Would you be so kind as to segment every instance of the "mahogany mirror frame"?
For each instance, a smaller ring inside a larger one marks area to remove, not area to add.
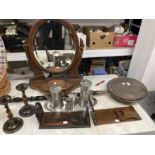
[[[62,80],[63,81],[62,77],[59,77],[59,73],[60,75],[64,74],[67,75],[68,80],[68,84],[63,88],[63,91],[67,93],[76,88],[80,85],[80,81],[82,77],[79,74],[78,70],[81,60],[83,52],[83,48],[84,46],[82,41],[80,38],[80,46],[79,43],[78,38],[75,30],[73,26],[67,20],[61,19],[42,19],[40,20],[39,20],[32,26],[28,36],[28,38],[24,45],[24,49],[25,49],[28,60],[32,67],[34,72],[34,77],[31,79],[29,84],[31,88],[36,89],[46,94],[49,94],[49,90],[48,86],[47,86],[50,81],[58,80]],[[45,23],[46,23],[50,20],[62,24],[69,32],[70,35],[73,41],[73,45],[75,50],[75,54],[71,64],[65,70],[61,72],[59,72],[56,70],[55,72],[51,72],[43,67],[37,60],[34,54],[34,41],[36,34],[38,31],[39,27]],[[53,75],[57,75],[57,77],[56,78],[50,77],[46,78],[43,76],[43,72],[49,73],[49,74]],[[42,84],[42,85],[40,84],[41,82]]]

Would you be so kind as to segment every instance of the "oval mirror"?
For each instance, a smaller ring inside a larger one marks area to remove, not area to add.
[[[68,29],[67,26],[58,20],[45,20],[38,28],[34,35],[33,40],[33,54],[37,62],[46,72],[55,73],[65,72],[71,65],[74,59],[76,52],[76,46],[75,41],[72,34],[71,29]]]
[[[38,90],[47,94],[49,94],[49,87],[55,83],[62,85],[62,92],[66,93],[78,87],[82,78],[78,71],[82,56],[83,50],[83,43],[81,39],[79,46],[79,41],[75,30],[73,26],[67,20],[57,19],[42,19],[44,20],[39,20],[32,26],[27,40],[24,45],[28,59],[29,65],[30,63],[34,72],[34,77],[30,81],[30,87]]]

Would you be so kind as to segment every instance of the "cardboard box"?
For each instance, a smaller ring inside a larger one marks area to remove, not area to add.
[[[115,35],[114,38],[114,46],[117,47],[131,47],[135,46],[137,38],[137,36],[136,35],[130,36],[132,35],[124,35],[126,36],[120,35]]]
[[[84,32],[87,36],[87,46],[91,49],[97,49],[111,47],[113,46],[114,38],[114,32],[102,32],[105,31],[105,27],[84,27]]]

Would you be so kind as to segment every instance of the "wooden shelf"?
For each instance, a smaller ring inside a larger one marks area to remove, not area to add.
[[[109,57],[124,56],[131,56],[133,52],[133,49],[135,48],[108,48],[104,49],[87,49],[83,51],[83,56],[81,57],[86,58],[104,57]],[[16,52],[12,53],[8,52],[7,57],[8,61],[26,61],[27,59],[25,52],[18,52],[14,53]]]
[[[83,54],[83,58],[87,58],[100,57],[108,57],[123,56],[131,56],[133,52],[133,49],[135,48],[107,48],[105,49],[92,49],[94,50],[90,49],[84,50]]]

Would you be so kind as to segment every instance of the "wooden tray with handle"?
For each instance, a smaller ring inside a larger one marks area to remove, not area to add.
[[[141,120],[141,118],[133,107],[134,106],[130,106],[126,107],[116,108],[104,109],[96,110],[92,109],[91,114],[91,115],[93,119],[94,125],[101,125],[115,123],[125,122]]]

